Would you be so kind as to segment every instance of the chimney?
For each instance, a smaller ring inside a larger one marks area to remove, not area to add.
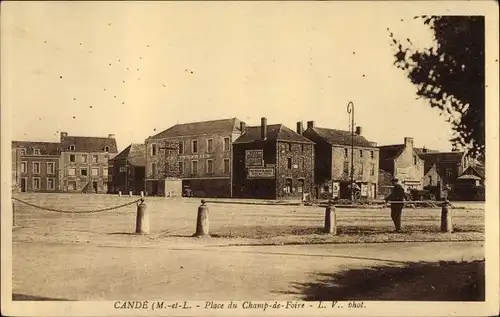
[[[425,146],[422,148],[422,152],[424,153],[427,153],[428,151]]]
[[[361,126],[357,126],[356,129],[356,135],[357,135],[361,136],[362,134],[362,128]]]
[[[404,139],[404,143],[405,147],[413,148],[414,143],[414,139],[411,137],[405,137]]]
[[[241,134],[245,133],[246,129],[246,123],[242,121],[241,120],[240,125]]]
[[[108,134],[108,138],[113,139],[115,138],[115,134]]]
[[[267,138],[267,119],[264,117],[262,117],[261,120],[261,138],[262,140],[266,140]]]
[[[315,121],[308,121],[307,124],[307,129],[310,129],[311,127],[311,129],[315,127]]]
[[[303,126],[303,125],[302,121],[298,121],[300,122],[297,122],[297,130],[296,132],[301,135],[302,135],[304,131]]]
[[[61,142],[62,142],[64,138],[68,136],[68,133],[66,132],[60,132],[60,138]]]

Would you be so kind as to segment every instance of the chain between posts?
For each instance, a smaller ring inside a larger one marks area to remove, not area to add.
[[[12,199],[19,202],[32,207],[48,211],[50,211],[62,213],[66,213],[85,214],[94,213],[108,211],[125,207],[129,206],[141,201],[143,198],[135,200],[134,201],[123,204],[116,206],[105,208],[93,210],[83,211],[71,211],[53,208],[45,207],[30,203],[14,197],[12,197]]]

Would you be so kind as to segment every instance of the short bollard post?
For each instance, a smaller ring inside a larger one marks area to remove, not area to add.
[[[336,235],[337,233],[336,219],[335,206],[334,207],[331,201],[329,201],[327,206],[325,210],[325,222],[324,233],[326,233]]]
[[[446,199],[444,203],[442,204],[441,217],[441,232],[446,232],[450,233],[453,231],[452,218],[451,210],[449,201]]]
[[[139,234],[148,234],[149,232],[149,219],[147,214],[146,205],[143,198],[141,198],[139,203],[137,204],[137,208],[136,229],[136,233]]]
[[[118,193],[119,197],[123,196],[122,195],[122,192],[120,190]]]
[[[197,220],[196,227],[196,232],[193,236],[208,236],[209,234],[209,210],[205,200],[201,200],[201,204],[198,208]]]
[[[141,191],[140,194],[141,197],[144,197],[144,191]]]
[[[129,191],[129,197],[132,197],[133,196],[133,192],[131,191]]]

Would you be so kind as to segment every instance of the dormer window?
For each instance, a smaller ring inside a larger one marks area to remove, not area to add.
[[[105,152],[109,152],[109,148],[107,145],[104,149]]]
[[[75,151],[75,145],[70,145],[69,150],[71,151]]]
[[[38,149],[34,149],[33,151],[34,155],[40,155],[40,150]]]

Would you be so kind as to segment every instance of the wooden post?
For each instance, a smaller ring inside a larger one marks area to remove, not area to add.
[[[452,218],[452,214],[449,201],[446,199],[444,203],[442,204],[441,217],[441,232],[445,232],[449,233],[453,232]]]
[[[149,219],[146,208],[146,205],[143,198],[141,198],[140,202],[137,206],[136,230],[136,234],[148,234],[149,232]]]
[[[332,201],[329,201],[327,206],[325,210],[325,220],[324,233],[325,233],[336,235],[337,233],[336,220],[335,205],[334,207]]]
[[[194,236],[208,236],[209,234],[209,210],[207,205],[206,207],[206,203],[205,200],[201,200],[201,204],[198,208],[198,213],[197,217],[196,230]]]

